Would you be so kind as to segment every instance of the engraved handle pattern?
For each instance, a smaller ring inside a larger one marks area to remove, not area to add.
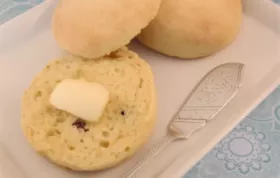
[[[197,85],[187,99],[176,116],[170,124],[170,129],[177,132],[181,137],[186,139],[188,138],[197,131],[205,126],[207,122],[213,119],[227,104],[235,95],[240,87],[241,83],[241,77],[243,66],[243,64],[239,63],[227,63],[219,66],[210,71]],[[199,122],[202,125],[198,125]]]
[[[240,87],[241,83],[241,76],[243,64],[239,63],[227,63],[219,66],[210,71],[198,84],[194,89],[185,102],[178,114],[178,116],[173,120],[180,122],[185,121],[187,122],[191,120],[209,121],[222,109],[226,106],[226,105],[233,97],[237,92]]]
[[[243,64],[239,63],[227,63],[218,66],[212,70],[200,81],[191,94],[187,100],[188,100],[183,108],[201,109],[210,108],[214,109],[218,107],[222,107],[225,103],[225,101],[229,99],[232,94],[238,89],[240,85],[241,75]]]
[[[145,158],[138,163],[127,175],[122,178],[135,178],[136,175],[138,171],[157,155],[158,155],[161,150],[162,150],[173,141],[178,138],[171,136],[167,136],[161,140],[145,157]]]

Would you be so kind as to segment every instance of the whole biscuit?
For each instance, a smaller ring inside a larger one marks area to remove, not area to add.
[[[55,38],[59,46],[65,50],[75,55],[87,58],[99,58],[128,44],[134,37],[138,35],[143,28],[147,26],[150,21],[157,15],[161,0],[84,0],[80,1],[76,0],[59,0],[58,4],[54,12],[52,20],[52,30]]]
[[[221,50],[234,41],[239,33],[242,20],[242,7],[241,0],[163,0],[161,7],[156,17],[141,33],[138,38],[141,43],[157,51],[166,55],[171,56],[190,59],[194,58],[198,58],[211,55]]]

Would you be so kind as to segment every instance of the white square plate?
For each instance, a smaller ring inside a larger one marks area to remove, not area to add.
[[[179,60],[166,57],[149,50],[136,42],[131,43],[129,47],[140,54],[152,67],[155,77],[158,91],[159,105],[158,123],[153,136],[150,140],[133,158],[121,165],[103,172],[89,173],[78,173],[64,170],[50,163],[43,158],[35,154],[24,138],[20,126],[20,107],[21,97],[25,88],[27,88],[32,79],[43,67],[49,60],[63,55],[54,40],[50,30],[50,21],[55,0],[48,0],[44,3],[0,27],[0,79],[1,83],[0,94],[0,178],[19,178],[23,177],[34,178],[48,178],[52,177],[67,178],[88,178],[92,177],[105,178],[118,178],[134,165],[151,149],[152,145],[164,137],[168,123],[195,84],[212,68],[222,63],[229,62],[241,62],[245,64],[243,80],[243,86],[237,95],[218,116],[203,129],[186,141],[178,141],[168,147],[148,165],[149,169],[145,168],[136,176],[143,178],[155,177],[166,178],[177,178],[181,176],[197,162],[257,104],[273,90],[279,82],[280,70],[279,40],[280,36],[280,12],[277,6],[267,0],[243,0],[244,8],[244,19],[240,34],[235,42],[220,53],[201,60]]]

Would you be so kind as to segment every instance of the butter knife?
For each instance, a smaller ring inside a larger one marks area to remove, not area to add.
[[[241,86],[242,71],[244,64],[238,63],[225,63],[227,64],[222,64],[216,67],[206,74],[196,86],[191,93],[187,98],[175,116],[170,122],[167,136],[164,137],[135,167],[126,174],[123,178],[134,178],[139,170],[157,155],[163,149],[172,142],[176,140],[186,140],[193,134],[201,129],[219,113],[231,100],[236,94]]]

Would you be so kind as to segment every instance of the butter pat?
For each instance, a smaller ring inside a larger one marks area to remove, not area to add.
[[[109,98],[109,93],[101,84],[88,82],[84,80],[70,79],[65,79],[56,86],[50,97],[50,103],[58,109],[65,111],[82,119],[92,122],[97,122],[102,114],[108,102]]]

